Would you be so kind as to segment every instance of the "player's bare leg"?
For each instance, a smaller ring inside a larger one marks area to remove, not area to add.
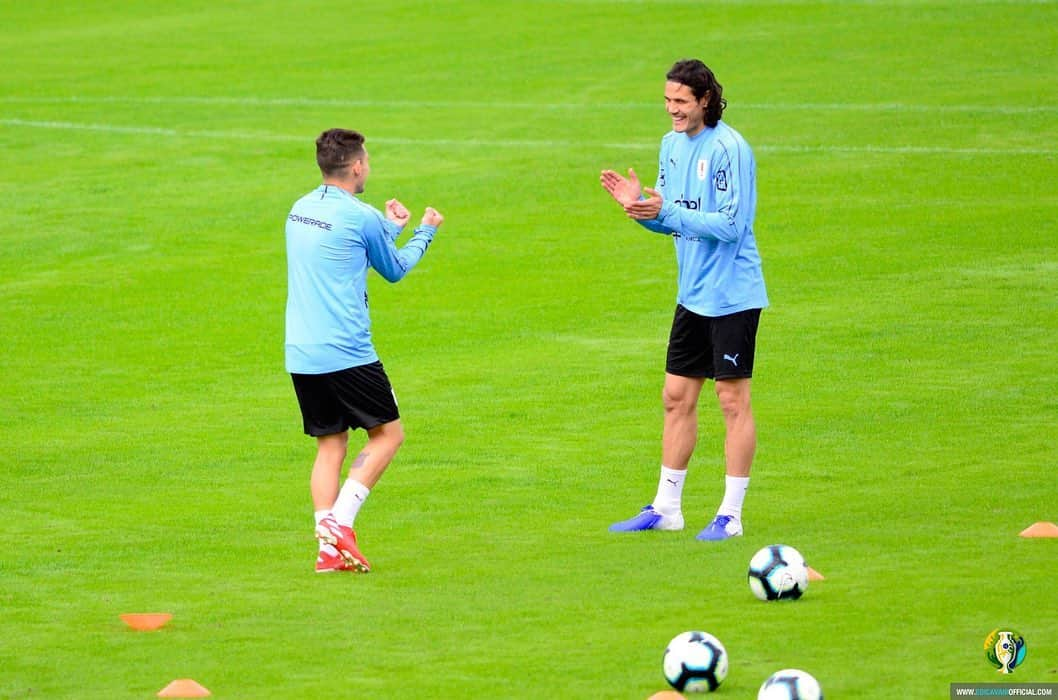
[[[350,468],[349,477],[354,478],[368,488],[373,488],[391,462],[404,440],[404,434],[402,426],[398,419],[375,427],[367,431],[369,438],[358,457]]]
[[[697,404],[705,379],[695,377],[685,377],[666,373],[662,396],[665,414],[662,444],[662,462],[666,467],[676,470],[686,470],[696,445],[698,430]]]
[[[320,543],[316,564],[316,573],[327,573],[339,571],[354,570],[334,545],[338,542],[338,526],[330,512],[338,496],[341,470],[347,453],[348,443],[348,431],[317,437],[318,449],[310,477],[310,491],[316,514],[317,529],[316,536]]]
[[[714,541],[742,535],[741,513],[742,505],[749,482],[749,476],[756,446],[756,429],[750,403],[750,378],[716,380],[715,389],[725,425],[724,451],[725,455],[725,495],[714,519],[699,535],[696,539]]]
[[[751,408],[750,389],[751,379],[743,379],[716,380],[716,393],[725,424],[725,471],[728,476],[749,477],[756,446],[756,428]]]
[[[404,434],[399,419],[368,429],[368,441],[350,466],[347,478],[337,493],[333,506],[333,516],[325,516],[317,525],[317,536],[323,543],[333,545],[344,559],[349,568],[362,572],[370,571],[370,565],[358,547],[354,523],[360,509],[390,463],[403,442]]]
[[[665,413],[662,443],[662,463],[657,493],[652,503],[645,507],[633,518],[610,525],[610,530],[614,532],[631,532],[647,530],[683,530],[684,522],[681,506],[682,490],[687,468],[697,440],[697,404],[704,382],[704,378],[686,377],[666,373],[662,396]]]
[[[338,495],[341,469],[346,457],[349,437],[347,431],[317,438],[318,450],[311,474],[310,483],[310,489],[315,511],[331,509]]]

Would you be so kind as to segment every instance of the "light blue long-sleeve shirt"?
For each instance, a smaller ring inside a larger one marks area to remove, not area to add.
[[[321,374],[368,364],[379,360],[371,340],[371,324],[368,311],[366,279],[369,266],[391,283],[400,280],[420,261],[436,231],[436,226],[420,225],[404,246],[398,249],[395,243],[402,229],[376,209],[335,185],[322,185],[294,203],[287,218],[285,230],[288,274],[285,357],[286,371],[299,374]]]
[[[752,150],[737,131],[720,121],[714,128],[706,127],[693,137],[673,131],[663,137],[659,154],[659,171],[656,188],[663,196],[662,209],[656,219],[639,222],[649,230],[673,235],[679,269],[677,302],[698,315],[714,317],[767,306],[768,300],[753,229],[756,204],[756,167]]]

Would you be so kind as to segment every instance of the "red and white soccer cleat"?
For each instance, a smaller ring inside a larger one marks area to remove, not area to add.
[[[370,565],[358,548],[355,532],[348,526],[339,525],[333,516],[325,516],[316,527],[316,537],[320,542],[333,545],[348,566],[348,570],[352,570],[362,573],[370,572]]]
[[[347,564],[344,558],[337,550],[332,547],[327,546],[320,549],[316,562],[315,569],[316,573],[327,573],[352,570],[354,568]]]

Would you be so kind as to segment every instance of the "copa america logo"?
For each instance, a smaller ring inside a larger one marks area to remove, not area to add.
[[[1025,640],[1021,634],[1008,628],[996,628],[987,635],[984,642],[985,657],[997,668],[998,673],[1009,674],[1024,661],[1026,654]]]

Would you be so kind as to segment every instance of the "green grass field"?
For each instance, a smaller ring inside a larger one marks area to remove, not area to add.
[[[751,698],[773,670],[798,666],[816,675],[829,698],[946,698],[951,682],[998,682],[981,649],[988,630],[1010,624],[1026,637],[1029,656],[1010,681],[1058,683],[1058,541],[1018,537],[1034,521],[1058,521],[1058,145],[1058,3],[1028,0],[420,2],[354,3],[180,0],[135,3],[75,2],[0,5],[0,339],[0,698],[149,698],[175,678],[194,678],[220,698],[645,698],[664,687],[660,654],[675,633],[704,628],[726,643],[732,668],[716,697]],[[758,163],[758,237],[772,304],[762,318],[753,396],[760,440],[742,539],[711,547],[693,540],[721,498],[721,422],[708,392],[685,498],[686,532],[616,537],[605,528],[651,500],[658,475],[664,349],[676,291],[672,242],[629,223],[597,183],[600,169],[633,167],[652,183],[659,140],[670,124],[661,104],[665,70],[688,55],[708,62],[726,88],[727,119],[754,145]],[[315,576],[308,475],[315,444],[304,435],[283,360],[284,218],[292,202],[317,184],[312,140],[332,125],[365,132],[374,170],[364,200],[436,206],[447,218],[425,261],[400,285],[370,280],[376,343],[399,395],[408,441],[356,522],[372,574]],[[744,580],[751,553],[775,541],[795,545],[824,576],[797,604],[761,604]],[[128,631],[119,613],[171,611],[174,620],[158,633]]]

